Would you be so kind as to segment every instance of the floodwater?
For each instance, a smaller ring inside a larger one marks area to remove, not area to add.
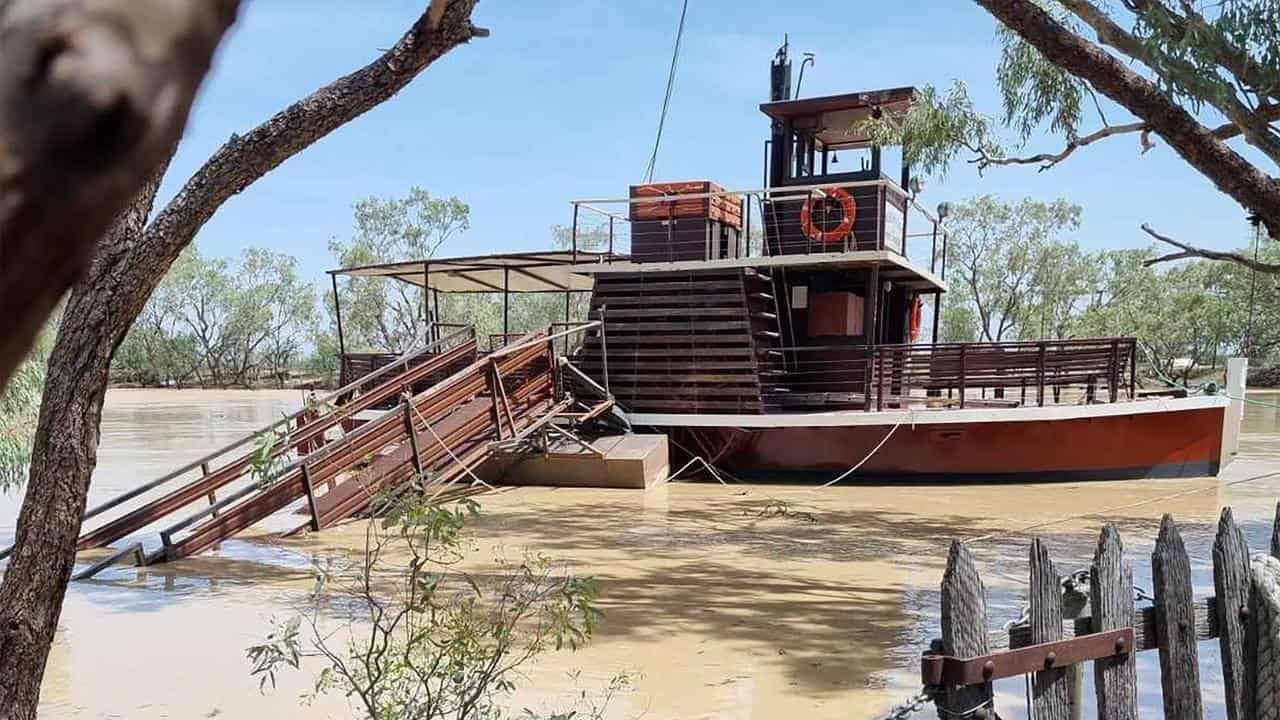
[[[1139,584],[1149,587],[1150,553],[1161,513],[1172,512],[1181,524],[1193,562],[1197,595],[1212,594],[1210,545],[1220,507],[1231,504],[1252,548],[1266,548],[1280,480],[1280,394],[1257,393],[1247,407],[1241,457],[1218,478],[1087,483],[948,486],[813,486],[676,483],[647,492],[530,488],[497,491],[481,496],[482,514],[469,531],[476,544],[466,564],[482,570],[498,550],[540,552],[601,583],[604,624],[587,648],[545,655],[521,677],[510,706],[545,711],[572,706],[583,694],[598,698],[613,675],[628,673],[632,687],[611,697],[609,718],[874,718],[916,690],[919,653],[938,632],[938,588],[949,539],[987,537],[971,544],[987,585],[991,626],[1016,618],[1022,606],[1028,541],[1036,533],[1047,540],[1060,572],[1087,566],[1102,522],[1118,523]],[[268,633],[271,620],[289,617],[312,585],[310,568],[364,547],[363,525],[355,523],[309,537],[281,540],[264,533],[227,542],[217,552],[143,570],[120,566],[70,588],[45,678],[42,718],[357,717],[340,697],[301,704],[311,673],[285,674],[279,687],[261,693],[249,672],[244,649]],[[300,392],[112,390],[108,395],[91,505],[219,446],[301,404]],[[1216,682],[1216,643],[1200,644],[1208,715],[1224,717]],[[1142,714],[1158,715],[1160,700],[1154,653],[1141,654]],[[999,710],[1005,718],[1024,717],[1022,680],[998,682]],[[0,544],[11,540],[19,497],[0,497]],[[789,510],[784,516],[763,511],[779,502]]]

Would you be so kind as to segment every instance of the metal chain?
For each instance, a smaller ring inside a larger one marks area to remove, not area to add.
[[[928,703],[933,701],[937,688],[930,686],[924,686],[920,692],[912,696],[904,703],[894,706],[892,710],[877,720],[905,720],[920,710]]]

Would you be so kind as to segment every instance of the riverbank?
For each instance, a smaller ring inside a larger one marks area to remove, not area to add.
[[[541,710],[565,706],[578,692],[599,690],[619,671],[633,674],[633,688],[613,698],[609,718],[761,718],[803,716],[814,719],[877,715],[915,689],[919,651],[937,631],[938,587],[949,537],[997,536],[972,546],[991,589],[991,624],[1014,618],[1021,608],[1027,543],[1032,531],[1045,537],[1064,570],[1087,565],[1100,524],[1118,522],[1135,568],[1146,568],[1159,514],[1172,511],[1182,524],[1195,565],[1197,593],[1207,592],[1211,534],[1221,505],[1232,504],[1252,545],[1265,545],[1280,479],[1272,476],[1233,486],[1227,484],[1280,470],[1280,393],[1259,393],[1247,407],[1241,457],[1218,479],[958,486],[784,486],[675,483],[650,492],[524,488],[483,495],[466,568],[484,573],[496,553],[540,552],[601,583],[604,624],[585,650],[551,654],[529,670],[511,704]],[[267,632],[272,618],[286,618],[311,587],[311,564],[340,562],[363,548],[363,524],[354,523],[316,535],[283,541],[262,533],[224,543],[217,552],[147,569],[113,568],[93,581],[71,585],[48,670],[41,712],[48,718],[259,716],[351,717],[341,699],[327,698],[308,708],[298,702],[311,676],[286,674],[279,689],[260,694],[243,652]],[[102,447],[90,503],[129,488],[301,406],[302,391],[111,390],[104,410]],[[1002,684],[1004,717],[1019,717],[1021,682]],[[0,540],[11,538],[17,497],[0,501]],[[1160,704],[1158,687],[1144,686],[1143,709]],[[1205,678],[1217,650],[1202,644]],[[784,503],[790,514],[762,513],[770,503]],[[1210,703],[1208,718],[1222,717],[1221,707]]]

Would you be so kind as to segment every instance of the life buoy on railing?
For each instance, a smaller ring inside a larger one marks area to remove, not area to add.
[[[915,343],[919,338],[922,322],[922,310],[923,304],[919,295],[914,295],[912,299],[909,315],[908,328],[908,343]]]
[[[822,188],[823,197],[809,197],[802,206],[800,220],[803,232],[810,240],[827,244],[833,244],[842,241],[852,229],[856,218],[856,204],[852,196],[842,187]],[[842,213],[841,222],[833,228],[824,229],[813,222],[813,209],[815,202],[828,200],[833,199],[839,202]]]

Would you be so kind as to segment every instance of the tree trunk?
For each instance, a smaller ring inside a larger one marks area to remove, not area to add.
[[[117,214],[130,202],[181,136],[193,98],[222,36],[235,18],[239,0],[149,2],[141,13],[136,0],[96,0],[92,3],[17,3],[0,5],[0,206],[0,315],[7,323],[0,335],[0,388],[23,359],[50,313],[91,261],[95,245]]]
[[[0,719],[13,720],[35,718],[41,678],[75,557],[74,548],[86,502],[89,481],[96,463],[100,417],[111,357],[132,320],[107,311],[101,302],[102,294],[117,290],[111,270],[118,270],[128,253],[121,253],[140,235],[159,183],[154,178],[103,240],[99,257],[95,260],[86,279],[77,284],[69,299],[49,362],[34,444],[28,484],[17,526],[14,551],[0,587]]]
[[[394,46],[370,64],[313,93],[242,136],[234,136],[204,164],[150,224],[146,224],[156,188],[153,182],[105,237],[86,275],[74,286],[50,360],[26,494],[19,518],[14,552],[0,588],[0,720],[31,720],[35,718],[41,679],[75,557],[75,546],[97,452],[100,418],[112,355],[171,264],[223,202],[320,138],[393,96],[431,63],[455,47],[488,32],[471,24],[470,16],[476,0],[433,0],[412,27]]]

